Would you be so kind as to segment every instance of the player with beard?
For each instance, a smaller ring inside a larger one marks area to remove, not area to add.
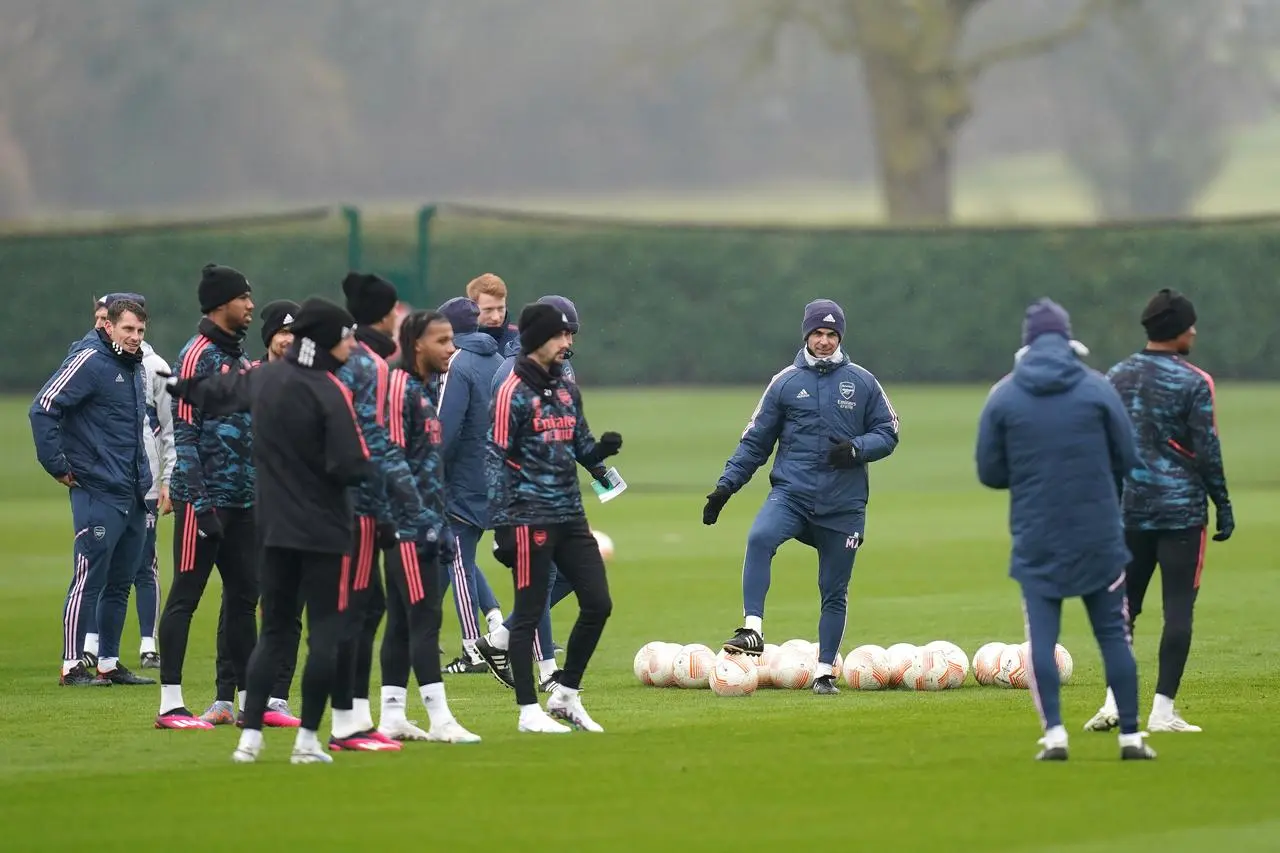
[[[175,517],[174,574],[159,626],[161,697],[155,727],[194,730],[233,720],[232,697],[225,684],[204,716],[197,718],[187,709],[181,689],[191,621],[215,564],[221,576],[225,599],[227,645],[241,708],[244,704],[247,663],[256,641],[257,569],[258,540],[255,527],[254,504],[255,475],[250,414],[246,412],[208,417],[184,401],[173,399],[177,464],[171,489]],[[251,364],[241,345],[254,315],[250,284],[241,271],[210,263],[203,268],[197,294],[202,315],[197,333],[181,350],[172,372],[180,379],[246,370]]]

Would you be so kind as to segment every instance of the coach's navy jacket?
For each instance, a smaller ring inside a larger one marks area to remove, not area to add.
[[[1117,393],[1102,375],[1085,367],[1063,336],[1048,333],[1037,338],[1009,375],[992,388],[980,419],[976,452],[978,478],[988,488],[1010,490],[1011,576],[1031,592],[1054,599],[1084,595],[1116,582],[1130,556],[1124,541],[1120,507],[1120,490],[1123,479],[1138,462],[1133,427]]]
[[[737,493],[778,447],[770,477],[774,495],[808,515],[812,524],[845,533],[863,533],[870,486],[866,464],[888,457],[899,443],[898,418],[879,383],[869,371],[848,361],[840,350],[829,360],[819,361],[802,348],[793,364],[773,377],[746,427],[737,450],[728,461],[717,484]],[[834,443],[851,439],[863,464],[851,469],[834,469],[826,460]]]
[[[510,321],[509,312],[499,327],[479,327],[478,333],[487,335],[496,342],[498,354],[505,358],[518,356],[520,349],[520,341],[518,325]]]
[[[58,477],[72,472],[81,488],[126,513],[144,499],[152,481],[143,441],[146,424],[146,402],[140,353],[134,357],[120,352],[97,331],[82,339],[83,346],[75,348],[35,398],[29,412],[37,458],[51,476]]]
[[[490,407],[494,391],[493,376],[503,362],[494,338],[483,331],[458,335],[454,341],[457,350],[442,381],[439,400],[439,416],[443,429],[443,454],[448,513],[473,527],[483,529],[488,526],[488,498],[484,471]]]

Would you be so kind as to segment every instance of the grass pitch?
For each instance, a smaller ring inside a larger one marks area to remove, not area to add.
[[[23,398],[0,403],[0,439],[11,460],[0,487],[0,691],[0,814],[5,850],[352,850],[397,843],[447,850],[652,850],[779,850],[816,844],[895,851],[1272,851],[1280,849],[1280,738],[1272,721],[1280,680],[1273,668],[1280,515],[1280,387],[1236,385],[1219,390],[1220,421],[1239,530],[1231,542],[1210,547],[1192,657],[1178,705],[1203,734],[1152,736],[1158,762],[1120,764],[1115,737],[1078,731],[1102,696],[1101,666],[1081,606],[1067,608],[1062,641],[1075,656],[1075,677],[1062,693],[1073,753],[1065,766],[1034,763],[1038,723],[1029,694],[974,686],[937,694],[843,692],[838,698],[769,689],[735,701],[699,691],[644,688],[631,677],[631,658],[646,640],[717,644],[740,623],[740,565],[746,531],[767,487],[766,470],[729,504],[715,528],[701,526],[700,510],[760,391],[586,391],[593,427],[622,431],[627,443],[617,462],[631,490],[609,505],[588,502],[591,523],[613,536],[618,552],[608,569],[616,608],[585,684],[584,702],[607,732],[556,737],[517,735],[514,697],[488,676],[447,676],[451,704],[460,720],[486,739],[476,746],[409,745],[400,754],[338,755],[333,765],[293,767],[287,761],[293,733],[268,730],[261,763],[246,768],[229,762],[237,731],[173,732],[152,729],[159,688],[62,689],[57,686],[61,613],[72,533],[66,496],[35,464]],[[985,388],[888,388],[903,421],[898,453],[873,467],[867,543],[855,566],[844,651],[865,642],[952,640],[971,653],[988,640],[1019,641],[1023,634],[1017,588],[1007,577],[1006,497],[980,488],[973,474],[972,445]],[[817,594],[813,552],[792,542],[777,555],[765,623],[767,639],[816,638]],[[212,699],[216,580],[195,620],[184,689],[193,709]],[[1144,720],[1153,687],[1159,619],[1158,592],[1137,631]],[[486,556],[482,563],[505,605],[510,603],[510,577]],[[570,599],[554,613],[558,640],[565,641],[575,608]],[[136,664],[137,624],[131,613],[123,645],[126,663]],[[171,522],[162,523],[162,584],[167,589]],[[458,624],[448,608],[443,645],[457,648]]]

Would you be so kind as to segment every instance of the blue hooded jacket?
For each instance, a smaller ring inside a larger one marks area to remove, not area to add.
[[[72,351],[34,399],[29,414],[38,461],[51,476],[58,477],[72,473],[81,488],[125,513],[132,510],[138,502],[144,501],[152,481],[144,443],[146,424],[146,398],[141,358],[123,357],[96,331],[85,337]]]
[[[874,375],[849,361],[839,350],[834,358],[818,362],[802,347],[792,364],[771,379],[744,431],[737,449],[727,463],[717,484],[734,493],[743,488],[778,445],[770,478],[772,495],[807,516],[814,525],[844,533],[863,533],[869,490],[867,464],[888,457],[899,443],[897,415]],[[862,463],[851,469],[837,469],[828,464],[828,454],[835,442],[851,440]]]
[[[1138,462],[1133,427],[1118,394],[1101,374],[1087,368],[1061,334],[1045,334],[1035,339],[1010,373],[992,388],[980,418],[976,451],[978,478],[986,487],[1010,490],[1011,576],[1031,592],[1051,599],[1087,595],[1117,582],[1131,556],[1124,542],[1120,505],[1121,482]]]
[[[488,527],[488,499],[484,468],[491,403],[494,391],[493,376],[503,362],[497,343],[492,335],[478,331],[458,335],[453,339],[457,350],[441,383],[438,409],[443,431],[443,452],[448,514],[474,527],[484,529]]]

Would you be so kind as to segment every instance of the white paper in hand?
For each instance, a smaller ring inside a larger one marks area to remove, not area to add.
[[[606,485],[593,478],[591,485],[601,503],[607,503],[625,491],[627,487],[626,483],[617,472],[616,468],[609,468],[606,472],[605,477]]]

